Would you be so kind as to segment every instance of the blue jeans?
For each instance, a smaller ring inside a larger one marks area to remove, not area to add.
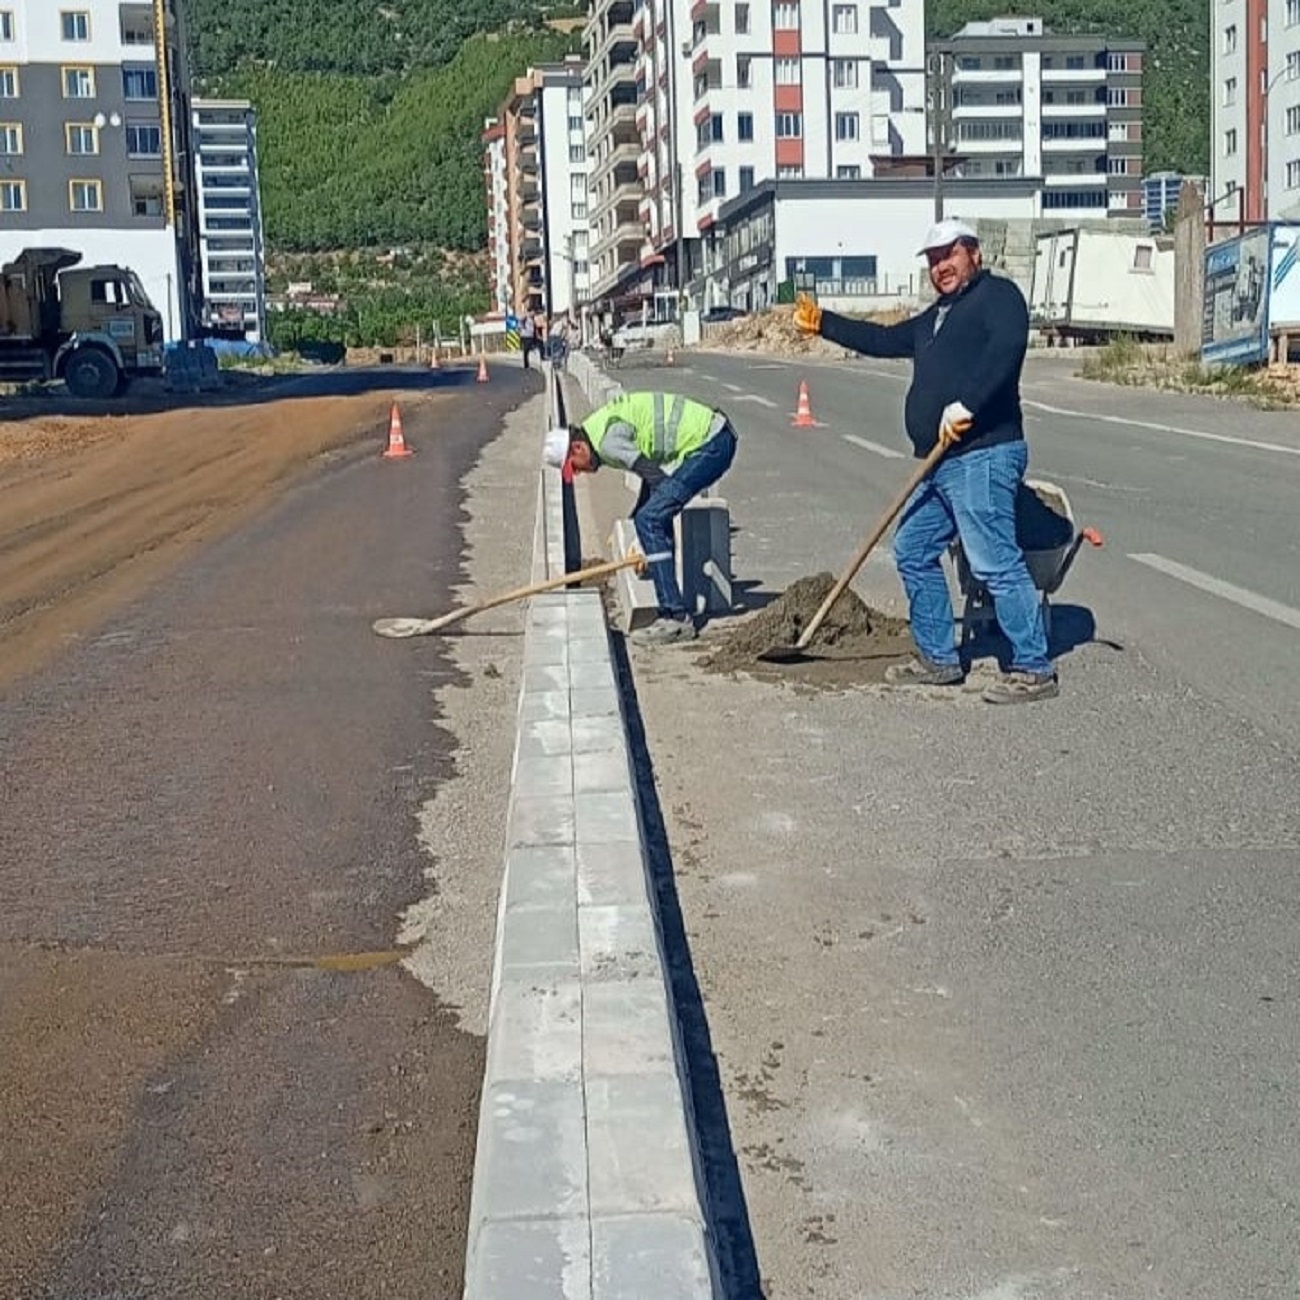
[[[994,446],[942,459],[927,481],[917,488],[905,507],[895,535],[895,561],[909,601],[912,635],[922,657],[937,665],[958,664],[950,590],[941,563],[945,550],[959,536],[972,574],[988,588],[1000,626],[1011,644],[1011,669],[1041,674],[1054,672],[1049,656],[1040,600],[1016,537],[1016,495],[1027,466],[1028,450],[1023,440]]]
[[[737,448],[737,438],[730,425],[726,425],[699,449],[685,457],[675,471],[651,490],[644,486],[632,519],[654,585],[660,617],[685,619],[691,616],[677,581],[674,548],[674,521],[692,498],[718,481],[731,466]]]

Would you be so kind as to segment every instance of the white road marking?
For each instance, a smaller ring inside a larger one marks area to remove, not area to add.
[[[1050,414],[1175,434],[1191,438],[1296,456],[1300,456],[1300,446],[1291,446],[1192,429],[1161,423],[1058,407],[1031,400],[1024,400],[1022,405]]]
[[[745,391],[742,386],[728,382],[723,382],[721,386],[734,393],[741,393]]]
[[[753,365],[748,368],[756,371],[761,370],[778,370],[786,368],[787,363],[762,363]]]
[[[845,441],[863,449],[891,459],[898,459],[905,458],[905,454],[897,450],[854,435],[841,435]]]
[[[1227,601],[1300,631],[1300,610],[1153,553],[1133,553],[1128,556],[1139,563]]]
[[[744,394],[738,400],[757,403],[769,408],[776,408],[776,403],[768,398],[755,394]]]

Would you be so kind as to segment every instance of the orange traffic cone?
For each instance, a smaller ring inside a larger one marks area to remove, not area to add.
[[[801,381],[799,387],[797,409],[792,421],[793,426],[803,428],[816,427],[816,422],[812,414],[808,386],[806,381]]]
[[[478,371],[477,376],[477,382],[481,383],[485,383],[489,381],[489,376],[487,367],[485,354],[480,354]]]
[[[395,401],[391,406],[388,444],[382,458],[403,458],[413,454],[412,450],[408,447],[405,441],[400,411]]]

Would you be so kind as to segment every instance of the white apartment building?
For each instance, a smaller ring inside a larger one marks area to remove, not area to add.
[[[185,172],[187,75],[181,14],[175,0],[0,0],[0,261],[8,262],[26,247],[64,247],[81,253],[84,265],[117,264],[134,269],[163,318],[168,342],[185,335],[197,290],[193,252],[193,217]]]
[[[488,119],[482,136],[494,310],[499,314],[563,316],[587,300],[590,290],[588,231],[588,167],[583,108],[583,62],[578,58],[560,64],[533,68],[518,79],[496,118]]]
[[[1213,221],[1231,227],[1244,223],[1300,217],[1300,0],[1219,0],[1210,7],[1211,27],[1212,126],[1211,135],[1211,201]]]
[[[1046,30],[1041,18],[1023,17],[968,23],[950,39],[931,43],[929,58],[935,93],[931,141],[938,140],[948,168],[965,177],[1025,177],[1041,179],[1043,216],[1064,218],[1139,217],[1143,212],[1142,77],[1144,46],[1142,41],[1102,36],[1058,36]]]
[[[259,179],[256,112],[249,101],[195,99],[191,107],[191,143],[198,226],[202,295],[202,324],[217,335],[239,335],[257,344],[266,339],[266,281],[265,246]]]

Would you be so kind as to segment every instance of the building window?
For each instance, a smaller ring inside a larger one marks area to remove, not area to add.
[[[750,88],[752,84],[752,59],[747,56],[738,56],[736,61],[737,83],[738,88],[745,89]]]
[[[853,59],[834,59],[833,64],[833,83],[836,88],[845,89],[855,89],[859,86],[858,61]]]
[[[856,180],[861,179],[861,168],[857,165],[841,165],[836,167],[836,179],[843,180]]]
[[[1223,104],[1225,107],[1235,104],[1237,96],[1237,87],[1238,85],[1236,77],[1228,77],[1223,84]]]
[[[1235,53],[1237,46],[1237,28],[1235,24],[1231,24],[1223,31],[1223,53],[1227,55]]]
[[[26,183],[22,180],[5,180],[0,182],[0,212],[23,212],[27,210]]]
[[[1225,156],[1232,156],[1236,154],[1237,150],[1237,131],[1234,127],[1224,131],[1223,152]]]
[[[568,128],[571,133],[582,133],[585,127],[584,118],[580,115],[570,115],[568,118]]]
[[[832,6],[832,31],[838,35],[855,35],[858,31],[858,15],[857,4],[837,4]]]
[[[154,42],[153,20],[151,11],[145,7],[127,8],[124,4],[120,14],[121,43],[130,46],[152,46]]]
[[[1107,107],[1140,107],[1142,102],[1142,93],[1140,88],[1107,87]]]
[[[10,67],[0,67],[0,98],[11,99],[19,98],[20,92],[18,68]]]
[[[801,113],[785,112],[776,113],[776,139],[793,139],[802,137]]]
[[[712,173],[712,197],[717,198],[722,198],[726,196],[726,174],[725,169],[715,169]]]
[[[63,67],[62,72],[63,97],[67,99],[86,99],[95,97],[95,76],[93,67]]]
[[[775,85],[799,85],[801,81],[801,71],[800,60],[796,58],[779,57],[775,61]]]
[[[11,123],[0,124],[0,156],[20,156],[24,153],[23,140],[23,128],[21,124]]]
[[[1291,81],[1300,79],[1300,51],[1292,51],[1286,55],[1285,74],[1286,80]]]
[[[754,188],[755,169],[751,166],[743,166],[739,168],[738,180],[739,178],[739,192],[742,194],[748,192]]]
[[[90,38],[90,17],[87,11],[65,11],[60,14],[62,39],[66,42],[88,42]]]
[[[1285,180],[1285,185],[1287,189],[1293,189],[1300,188],[1300,160],[1293,160],[1286,163]]]
[[[993,67],[995,71],[1014,71],[1018,69],[1019,63],[1017,56],[1011,55],[1002,55],[993,57]],[[1076,65],[1072,63],[1073,55],[1065,60],[1068,68]],[[1079,68],[1083,67],[1082,58],[1076,63]]]
[[[752,142],[754,138],[754,121],[752,113],[742,112],[737,115],[737,139],[742,142]]]
[[[103,202],[102,183],[98,180],[74,180],[69,181],[69,201],[71,211],[79,213],[97,213],[103,211]]]
[[[801,165],[786,165],[778,167],[777,174],[778,180],[783,180],[802,179],[805,171]]]
[[[586,153],[584,144],[571,144],[569,147],[569,161],[571,165],[581,165],[585,163],[586,159]]]
[[[128,155],[132,157],[161,157],[161,126],[150,124],[128,124],[125,129],[125,137]]]
[[[836,113],[834,123],[836,140],[842,142],[859,140],[860,136],[860,125],[859,114],[855,112]]]
[[[140,177],[135,175],[129,180],[130,196],[133,214],[139,217],[160,217],[164,215],[164,189],[162,177],[156,176]],[[247,265],[243,269],[252,270],[251,265]]]
[[[123,67],[123,88],[125,98],[129,100],[156,100],[158,96],[157,71],[152,67]]]
[[[735,7],[735,34],[748,34],[750,30],[750,7],[748,3],[738,3]]]
[[[1300,105],[1287,107],[1285,118],[1285,133],[1288,135],[1294,135],[1300,132]]]
[[[1140,272],[1151,272],[1153,268],[1153,246],[1148,244],[1137,244],[1134,250],[1133,270]]]
[[[713,143],[722,143],[724,140],[724,132],[723,115],[719,113],[711,114],[709,130],[710,140]]]
[[[99,136],[97,128],[93,124],[83,123],[67,123],[65,127],[65,145],[67,154],[74,156],[92,156],[99,154]]]
[[[1285,26],[1289,28],[1300,23],[1300,0],[1286,0],[1285,11]]]
[[[11,10],[0,11],[0,41],[11,42],[15,39],[14,15]]]
[[[799,5],[788,0],[778,0],[774,7],[773,18],[773,25],[775,30],[799,30],[800,24]]]

